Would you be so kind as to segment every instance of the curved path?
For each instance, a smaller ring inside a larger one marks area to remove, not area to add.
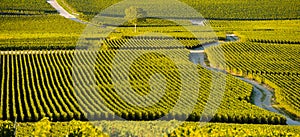
[[[253,103],[257,106],[272,112],[274,112],[285,116],[287,120],[287,124],[290,125],[300,125],[300,121],[297,121],[292,119],[286,114],[282,111],[278,110],[273,107],[272,106],[272,102],[273,96],[272,92],[271,92],[265,87],[254,81],[247,79],[239,77],[236,77],[248,83],[253,85],[253,96],[251,97],[253,101]]]
[[[78,19],[73,15],[66,11],[63,7],[58,4],[56,0],[47,0],[47,4],[48,3],[58,11],[59,14],[60,12],[60,15],[64,17],[77,22],[84,23],[84,22]]]
[[[296,121],[292,119],[282,111],[280,111],[272,107],[272,100],[273,94],[265,87],[261,85],[254,81],[240,77],[236,77],[248,83],[253,85],[253,96],[251,97],[255,105],[269,111],[280,114],[286,117],[288,126],[289,125],[300,125],[300,121]],[[211,46],[215,46],[219,45],[219,42],[214,42],[216,43],[212,43],[204,45],[203,44],[204,48],[202,47],[198,49],[192,50],[190,50],[190,60],[195,64],[200,64],[204,67],[210,70],[222,72],[227,73],[227,72],[213,68],[206,66],[204,61],[205,57],[204,55],[205,53],[203,49]],[[61,16],[73,20],[77,22],[84,23],[86,23],[78,19],[73,15],[67,12],[63,7],[58,4],[56,0],[47,0],[47,2],[59,12]]]
[[[255,105],[266,110],[279,114],[284,116],[287,120],[286,124],[291,125],[300,125],[300,121],[293,120],[290,116],[285,113],[283,112],[285,111],[275,109],[272,105],[273,94],[272,93],[270,90],[256,82],[255,81],[240,77],[236,76],[235,77],[244,81],[252,85],[253,85],[253,93],[251,97],[252,100],[254,105]],[[190,50],[190,61],[194,63],[195,64],[199,64],[205,68],[209,70],[221,72],[228,74],[226,71],[213,68],[206,66],[205,62],[205,53],[203,49],[198,49],[194,50]],[[216,46],[220,44],[216,43],[218,42],[210,44],[204,46],[204,48],[206,48],[210,46]]]

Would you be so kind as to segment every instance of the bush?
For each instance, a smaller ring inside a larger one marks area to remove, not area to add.
[[[42,137],[50,136],[51,124],[51,122],[50,122],[48,117],[46,117],[42,119],[34,125],[34,130],[32,134],[34,136],[44,136]]]
[[[0,136],[5,137],[10,136],[14,136],[15,130],[15,129],[12,122],[8,121],[5,121],[1,123],[0,134]]]
[[[69,124],[69,132],[67,136],[70,137],[80,137],[84,136],[101,137],[99,136],[103,137],[107,136],[106,134],[102,133],[102,130],[94,127],[91,123],[85,123],[80,121],[72,120]]]

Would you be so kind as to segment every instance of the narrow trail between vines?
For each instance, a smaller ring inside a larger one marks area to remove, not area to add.
[[[283,110],[278,110],[273,107],[272,104],[273,95],[271,91],[265,87],[256,82],[255,81],[236,76],[235,77],[244,81],[252,85],[253,85],[253,93],[251,99],[252,97],[253,104],[259,107],[272,112],[282,115],[286,117],[287,121],[286,123],[289,125],[300,125],[300,121],[296,121],[291,118],[286,114],[285,114]],[[209,70],[221,72],[228,74],[226,71],[221,70],[214,68],[213,68],[206,66],[205,61],[205,54],[204,49],[205,48],[212,46],[217,46],[221,44],[217,42],[215,43],[211,43],[203,46],[204,48],[195,49],[196,50],[190,50],[190,61],[194,63],[195,64],[200,64],[204,67]],[[58,4],[56,0],[47,0],[47,2],[59,12],[61,16],[80,23],[87,24],[65,10],[62,6]]]
[[[71,14],[60,5],[58,3],[56,0],[47,0],[47,4],[48,2],[52,7],[56,9],[60,15],[68,19],[81,23],[85,24],[84,22],[77,18],[73,15]]]
[[[272,106],[273,93],[268,89],[267,88],[252,80],[247,79],[240,77],[236,77],[244,81],[253,85],[253,93],[254,95],[252,97],[253,103],[257,106],[267,110],[273,112],[284,115],[287,119],[287,124],[290,125],[300,125],[300,121],[298,121],[291,119],[288,115],[281,111],[276,109],[273,107]]]
[[[257,106],[266,110],[279,114],[284,116],[287,120],[286,124],[291,125],[300,125],[300,121],[294,120],[282,110],[278,110],[273,107],[272,105],[273,93],[267,88],[261,85],[255,81],[251,80],[245,78],[232,75],[233,76],[250,84],[253,86],[253,93],[251,97],[252,103]],[[199,64],[203,67],[209,70],[213,71],[222,72],[226,74],[230,74],[225,71],[210,67],[206,65],[205,61],[206,59],[204,49],[209,47],[212,46],[217,46],[221,44],[219,42],[215,42],[217,43],[213,43],[202,46],[205,48],[203,49],[190,50],[190,61],[194,63],[195,64]]]

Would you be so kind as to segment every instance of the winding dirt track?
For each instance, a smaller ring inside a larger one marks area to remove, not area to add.
[[[272,112],[277,113],[286,117],[288,126],[289,125],[300,125],[300,121],[296,121],[292,119],[282,111],[280,111],[272,107],[272,100],[273,94],[265,87],[261,85],[254,81],[247,79],[239,77],[236,78],[238,78],[252,85],[253,85],[253,92],[252,96],[253,104],[264,109]],[[191,54],[190,55],[190,60],[195,64],[200,64],[204,67],[208,69],[213,71],[217,71],[227,73],[224,71],[220,70],[206,66],[204,62],[205,57],[203,47],[202,49],[194,50],[190,50]],[[62,16],[77,22],[84,23],[84,24],[86,23],[78,19],[73,15],[67,12],[63,7],[58,4],[56,0],[47,0],[47,2],[57,10],[60,14]],[[217,42],[205,45],[204,48],[206,48],[210,46],[216,46],[220,44]]]
[[[291,118],[281,110],[282,111],[275,109],[272,105],[272,103],[273,95],[271,91],[265,87],[256,82],[255,81],[240,77],[236,76],[235,77],[244,81],[252,85],[253,87],[253,93],[251,99],[253,100],[253,104],[259,107],[272,112],[285,116],[287,120],[286,124],[291,125],[300,125],[300,121],[293,120],[292,118]],[[190,57],[190,61],[194,63],[195,64],[199,64],[205,68],[209,70],[214,71],[222,72],[228,74],[226,71],[220,70],[215,68],[207,67],[204,61],[205,61],[205,52],[201,52],[201,50],[193,50],[195,51],[191,51]],[[210,46],[215,46],[219,45],[216,43],[212,43],[214,44],[205,45],[204,49]]]
[[[267,110],[273,112],[283,115],[287,118],[287,124],[290,125],[300,125],[300,121],[297,121],[292,119],[287,115],[281,111],[278,110],[273,107],[272,106],[272,100],[273,96],[272,92],[271,92],[265,87],[261,85],[254,81],[251,81],[251,80],[239,77],[236,77],[248,83],[253,85],[253,94],[252,99],[254,104],[257,106]]]
[[[47,4],[48,3],[54,8],[59,12],[57,13],[61,13],[59,14],[64,17],[77,22],[84,23],[84,22],[78,19],[73,15],[66,11],[63,7],[58,4],[56,0],[47,0]]]

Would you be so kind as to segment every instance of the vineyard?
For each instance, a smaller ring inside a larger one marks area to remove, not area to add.
[[[60,16],[56,15],[43,15],[39,16],[0,16],[0,50],[15,50],[38,49],[74,49],[81,33],[84,28],[84,25],[66,19]]]
[[[233,19],[243,20],[258,19],[264,20],[267,19],[299,19],[299,15],[298,11],[300,6],[298,0],[287,0],[281,1],[283,0],[267,1],[244,1],[242,2],[238,0],[233,0],[221,1],[215,0],[211,1],[203,0],[180,0],[183,2],[194,8],[206,18],[211,19],[226,19],[224,20]],[[118,0],[106,1],[104,2],[100,0],[60,0],[60,4],[64,7],[69,8],[76,12],[81,13],[81,18],[90,19],[101,11],[112,5],[117,3],[122,0]],[[168,9],[170,7],[165,7],[167,4],[161,4],[160,10],[156,13],[165,13],[164,9]],[[137,1],[127,1],[128,5],[137,3]],[[157,9],[150,6],[149,4],[149,10],[153,9]],[[156,1],[161,3],[168,2],[166,1]],[[183,10],[179,8],[176,10],[180,11]],[[260,4],[262,6],[256,6]],[[176,8],[175,6],[171,8]]]
[[[260,44],[245,42],[247,43],[226,43],[219,47],[214,47],[207,49],[207,52],[211,61],[210,62],[212,66],[217,67],[224,69],[230,70],[234,73],[244,74],[245,73],[254,73],[269,74],[298,75],[300,69],[299,65],[299,61],[297,58],[299,55],[300,45],[294,44],[296,45],[280,44]],[[221,54],[216,52],[221,50],[218,49],[221,48],[225,55],[226,63],[226,68],[218,65],[221,60],[217,61],[217,58],[213,58],[212,55],[216,55]]]
[[[162,49],[160,48],[167,49],[190,48],[189,49],[198,47],[204,44],[210,43],[218,41],[217,37],[208,24],[210,22],[204,22],[208,25],[206,26],[193,25],[190,20],[174,20],[160,19],[148,18],[143,21],[137,23],[137,31],[134,30],[134,25],[129,23],[125,19],[119,18],[108,19],[104,16],[100,16],[92,22],[98,25],[105,24],[107,26],[98,28],[98,27],[87,25],[88,30],[94,30],[90,32],[84,31],[80,39],[82,44],[76,46],[88,45],[90,47],[94,46],[103,48],[108,49]]]
[[[298,120],[300,117],[300,108],[298,103],[299,101],[299,90],[298,92],[299,86],[299,76],[293,76],[273,75],[261,75],[257,77],[259,78],[257,79],[263,79],[263,81],[262,82],[266,84],[272,86],[270,87],[274,88],[276,100],[278,102],[277,107],[287,110],[291,116],[297,117]]]
[[[299,94],[298,90],[299,82],[299,75],[300,69],[298,64],[300,63],[298,58],[300,49],[299,45],[295,44],[266,44],[244,43],[229,43],[223,45],[219,47],[214,47],[206,49],[211,66],[219,68],[225,70],[230,73],[247,77],[268,85],[275,89],[275,94],[276,100],[279,104],[279,106],[287,110],[291,113],[297,117],[299,117]],[[226,60],[226,67],[218,65],[222,61],[212,57],[215,56],[222,55],[223,53],[218,53],[220,47],[222,48],[224,52]]]
[[[205,104],[208,100],[211,84],[211,75],[225,75],[220,73],[210,72],[198,66],[201,84],[200,83],[199,93],[196,92],[188,97],[182,103],[188,106],[193,97],[198,97],[196,106],[191,115],[183,113],[186,108],[181,108],[174,112],[167,114],[175,104],[178,99],[178,93],[185,95],[179,91],[180,79],[175,79],[182,70],[174,68],[174,64],[169,66],[161,65],[160,61],[167,62],[171,61],[168,58],[148,51],[139,51],[146,53],[131,66],[130,73],[130,81],[133,90],[141,94],[149,93],[150,87],[144,82],[147,82],[152,73],[161,73],[167,77],[172,77],[172,79],[167,79],[167,86],[165,94],[161,100],[162,102],[150,107],[137,107],[121,99],[115,90],[112,84],[111,71],[112,60],[117,51],[101,51],[100,53],[85,51],[76,53],[80,60],[78,65],[79,71],[72,72],[72,60],[75,51],[23,51],[19,52],[3,52],[1,55],[1,118],[11,120],[17,117],[21,121],[36,121],[46,116],[51,118],[55,121],[63,121],[75,118],[81,120],[86,118],[93,119],[117,119],[121,117],[125,119],[140,120],[147,120],[160,118],[166,114],[168,119],[176,119],[187,118],[191,121],[198,121],[202,113]],[[213,116],[213,121],[218,122],[257,123],[282,124],[285,123],[285,119],[278,115],[268,112],[250,104],[251,86],[227,75],[226,80],[225,94],[219,109],[217,115],[207,114],[204,118],[209,118]],[[91,56],[97,54],[95,70],[95,83],[86,78],[91,77],[90,72],[85,72],[85,66],[90,66],[88,60],[91,60]],[[189,56],[181,50],[172,50],[171,54],[178,59]],[[188,60],[181,60],[180,64],[185,65],[184,70],[191,69],[192,65]],[[118,54],[130,56],[135,51],[122,51]],[[129,89],[124,89],[128,97],[134,99]],[[80,87],[72,87],[75,77],[75,82],[81,82]],[[150,98],[150,100],[157,100],[155,95]],[[123,66],[119,63],[115,68],[122,69],[118,65]],[[217,88],[218,91],[221,96],[221,88]],[[145,65],[139,66],[141,60]],[[72,77],[72,73],[79,74],[74,77]],[[140,102],[143,100],[136,100],[135,101]],[[193,84],[187,87],[193,87]],[[100,100],[95,98],[104,98]],[[144,74],[139,76],[138,74]]]
[[[85,25],[71,21],[57,15],[29,16],[16,16],[9,15],[5,16],[1,16],[0,40],[1,50],[17,50],[40,49],[75,49],[79,37],[84,29]],[[268,21],[220,21],[214,20],[209,22],[219,38],[224,39],[225,34],[229,32],[233,32],[238,34],[242,41],[261,43],[288,44],[299,44],[299,40],[296,38],[300,35],[297,29],[299,26],[299,20]],[[105,40],[107,48],[115,49],[120,48],[119,44],[123,44],[127,41],[123,38],[127,39],[141,35],[145,33],[156,32],[163,33],[181,42],[183,46],[190,48],[196,47],[204,43],[215,41],[215,35],[211,32],[207,32],[207,30],[212,30],[208,27],[203,27],[199,30],[200,27],[190,25],[188,30],[185,28],[177,26],[168,22],[157,21],[149,19],[149,22],[138,24],[138,32],[134,33],[133,27],[118,27],[110,36],[118,39],[107,39],[102,35],[98,35],[86,38],[91,42],[91,39],[100,40]],[[148,38],[144,37],[138,38],[140,42],[146,41],[149,39],[159,39],[163,42],[165,39],[148,36]],[[195,35],[201,37],[201,39],[195,39]],[[162,23],[167,26],[163,27]],[[267,23],[269,27],[265,27]]]
[[[109,49],[174,49],[193,48],[198,47],[203,44],[208,43],[214,41],[211,39],[203,40],[201,41],[197,39],[181,38],[175,39],[171,37],[163,37],[159,38],[147,37],[131,37],[133,38],[114,39],[108,40],[110,39],[99,39],[104,42],[103,43],[100,48]]]
[[[0,7],[0,15],[30,15],[49,14],[56,14],[57,12],[54,8],[49,5],[46,0],[1,0]]]
[[[50,122],[46,120],[43,120],[36,123],[20,123],[19,129],[16,136],[24,136],[33,135],[37,136],[46,135],[60,136],[73,135],[77,135],[81,134],[87,136],[129,136],[135,137],[142,136],[175,136],[242,136],[246,135],[257,136],[299,136],[300,128],[296,126],[276,126],[264,125],[242,124],[232,124],[210,123],[201,127],[198,125],[201,123],[190,122],[186,122],[174,131],[172,128],[173,125],[179,123],[179,121],[145,121],[141,122],[127,121],[128,122],[120,121],[109,121],[93,122],[94,126],[89,122],[74,121],[68,122]],[[13,126],[12,123],[6,122],[1,122],[1,124],[9,125]],[[46,127],[48,128],[41,128],[41,126]]]
[[[300,27],[300,23],[299,20],[273,20],[251,21],[242,21],[232,20],[228,21],[218,20],[212,20],[211,19],[210,24],[215,31],[219,38],[220,37],[224,37],[227,33],[231,32],[235,33],[240,37],[241,41],[248,42],[263,43],[284,44],[299,44],[300,42],[298,38],[300,35],[298,28]]]
[[[237,0],[220,1],[216,0],[149,0],[1,0],[0,5],[0,136],[126,136],[137,137],[160,136],[164,137],[191,136],[300,136],[300,127],[291,125],[300,125],[300,66],[300,41],[299,0],[247,0],[243,1]],[[126,18],[133,16],[124,11],[133,6],[146,12],[135,20]],[[240,40],[230,43],[226,39],[227,34],[236,34]],[[63,18],[59,5],[73,15],[71,19]]]
[[[49,50],[56,49],[75,49],[80,36],[83,32],[85,25],[69,20],[57,15],[42,15],[38,16],[0,16],[1,23],[0,41],[0,50],[40,50],[45,49]],[[136,46],[151,41],[156,40],[156,43],[152,44],[153,48],[161,47],[161,45],[166,44],[165,48],[173,48],[184,47],[191,48],[196,47],[202,44],[216,41],[217,39],[210,27],[203,27],[193,26],[189,23],[184,27],[176,26],[177,24],[159,20],[150,19],[146,22],[139,24],[138,33],[134,33],[133,28],[124,23],[124,27],[119,27],[113,32],[106,36],[100,33],[89,36],[85,36],[85,38],[89,43],[93,40],[97,42],[103,41],[103,47],[111,49],[117,49],[127,44],[126,47],[133,48],[140,48]],[[142,36],[146,33],[163,33],[168,36],[163,36],[157,37],[157,35],[151,36]],[[174,39],[180,42],[173,42]],[[129,45],[129,43],[136,44],[134,45]]]

